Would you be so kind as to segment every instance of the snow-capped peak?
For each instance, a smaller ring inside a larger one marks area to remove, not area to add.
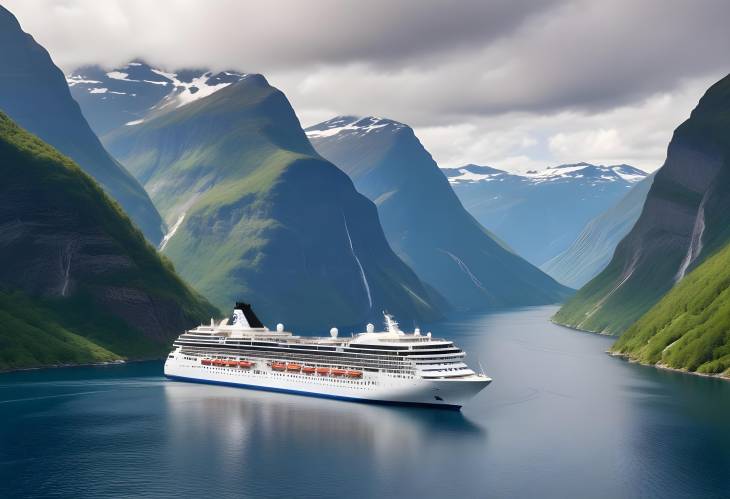
[[[610,181],[617,181],[622,180],[626,182],[633,183],[640,181],[647,176],[646,172],[627,165],[612,165],[606,166],[580,162],[581,163],[559,165],[549,167],[543,170],[532,170],[523,175],[537,182],[544,181],[554,181],[562,179],[569,179],[584,178],[593,180]]]
[[[582,162],[578,163],[558,165],[539,170],[530,170],[523,174],[511,173],[486,166],[481,166],[472,164],[456,168],[444,168],[443,171],[451,183],[470,183],[496,181],[494,180],[504,181],[508,179],[535,184],[550,182],[568,182],[579,181],[592,184],[611,182],[620,182],[628,184],[633,184],[645,178],[647,173],[628,165],[595,165]]]
[[[76,91],[85,91],[89,94],[112,94],[117,96],[134,97],[143,96],[152,103],[152,109],[170,106],[179,107],[212,94],[221,89],[246,77],[245,74],[232,71],[215,72],[204,70],[179,70],[170,72],[160,69],[151,67],[142,61],[132,61],[122,67],[107,71],[97,66],[80,68],[66,76],[67,84]],[[108,95],[100,98],[107,99]]]
[[[406,125],[389,119],[369,116],[367,117],[345,116],[339,116],[305,129],[307,136],[311,139],[330,137],[339,135],[343,136],[352,134],[363,135],[375,132],[386,131],[393,132],[399,130],[408,128]]]
[[[487,166],[482,166],[473,164],[469,164],[462,167],[454,168],[442,168],[442,171],[448,179],[450,183],[470,183],[495,181],[511,175],[505,171]]]

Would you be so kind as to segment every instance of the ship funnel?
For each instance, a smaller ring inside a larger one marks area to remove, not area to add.
[[[338,329],[333,327],[333,328],[330,329],[330,334],[332,338],[337,338],[338,336]]]
[[[245,320],[247,328],[263,328],[264,326],[256,315],[253,311],[250,304],[242,302],[236,302],[234,309],[234,314],[239,311]]]

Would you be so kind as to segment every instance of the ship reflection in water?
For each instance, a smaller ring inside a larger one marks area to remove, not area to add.
[[[201,473],[216,481],[228,482],[231,472],[240,480],[242,474],[255,479],[265,476],[276,477],[278,494],[294,496],[304,490],[321,490],[321,480],[329,481],[328,487],[352,487],[352,479],[366,488],[349,492],[367,494],[372,481],[359,478],[389,475],[410,469],[429,448],[436,450],[446,441],[457,449],[461,441],[484,447],[488,432],[457,411],[373,405],[233,388],[168,381],[164,387],[171,455],[180,457],[195,448]]]

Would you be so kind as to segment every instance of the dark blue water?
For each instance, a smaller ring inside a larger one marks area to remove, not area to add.
[[[603,354],[611,340],[556,327],[546,320],[555,309],[547,307],[452,320],[439,326],[438,333],[457,340],[495,381],[461,412],[386,407],[167,381],[161,377],[161,363],[155,362],[112,367],[61,369],[0,375],[0,497],[58,497],[81,498],[130,497],[435,497],[730,498],[730,382],[689,376],[633,365]]]

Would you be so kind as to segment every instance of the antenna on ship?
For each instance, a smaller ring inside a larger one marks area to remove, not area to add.
[[[386,332],[398,333],[400,332],[399,325],[392,315],[384,311],[383,311],[386,328]]]
[[[477,362],[479,366],[481,375],[485,375],[485,372],[482,365],[480,360],[478,356],[477,358]]]

